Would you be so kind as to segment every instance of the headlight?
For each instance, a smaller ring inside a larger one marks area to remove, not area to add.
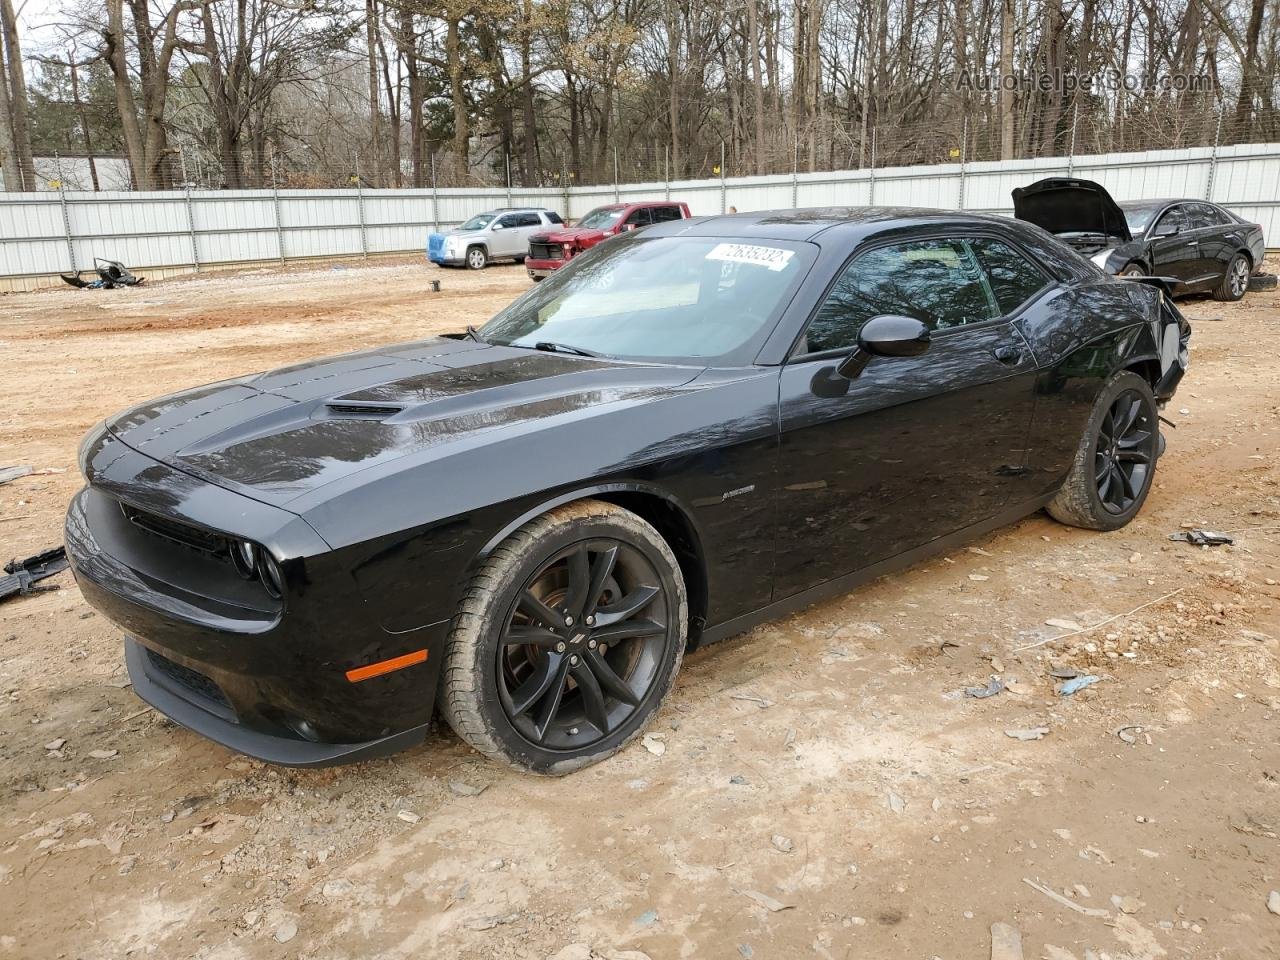
[[[284,594],[284,581],[282,572],[275,558],[266,549],[258,548],[257,553],[257,568],[264,586],[269,594],[275,599],[281,599]]]
[[[256,559],[256,547],[252,542],[240,540],[232,542],[230,548],[232,562],[237,574],[246,580],[251,580],[255,577]]]
[[[275,599],[281,599],[284,594],[284,578],[278,563],[268,550],[250,541],[244,540],[232,540],[229,546],[232,564],[238,575],[247,580],[259,580],[268,594]]]
[[[1114,248],[1109,248],[1092,255],[1090,258],[1093,263],[1100,268],[1104,268],[1109,257],[1114,252]]]
[[[455,252],[458,247],[458,238],[454,236],[448,236],[445,241],[445,248],[447,252]]]

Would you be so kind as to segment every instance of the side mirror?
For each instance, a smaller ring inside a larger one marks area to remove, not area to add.
[[[860,374],[872,357],[912,357],[921,355],[928,349],[931,337],[929,328],[917,319],[900,315],[881,315],[872,318],[863,325],[858,338],[858,345],[835,369],[839,376],[852,380]]]
[[[1159,225],[1151,234],[1152,238],[1159,238],[1175,236],[1180,232],[1180,228],[1176,225],[1163,225]]]
[[[502,223],[498,222],[495,222],[490,229],[494,231],[497,231],[505,229]]]

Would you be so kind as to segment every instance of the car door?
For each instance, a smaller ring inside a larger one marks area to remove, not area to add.
[[[516,256],[526,256],[528,252],[529,242],[532,237],[543,229],[543,224],[539,214],[535,212],[526,212],[518,215],[519,221],[518,233],[519,237],[519,245],[516,251]]]
[[[1152,275],[1173,277],[1186,284],[1200,274],[1199,242],[1190,230],[1190,224],[1183,204],[1175,204],[1166,209],[1152,225],[1148,235],[1150,239],[1148,247],[1151,260],[1151,271]]]
[[[1017,291],[1047,287],[1050,278],[1019,254],[1015,277],[994,283],[967,240],[924,238],[892,242],[864,252],[845,267],[815,314],[780,377],[780,446],[775,600],[894,556],[1000,513],[1022,471],[1034,401],[1036,360],[1015,324]],[[841,380],[835,366],[856,346],[859,329],[872,317],[886,314],[906,315],[923,321],[933,332],[929,349],[919,357],[873,358],[853,380]],[[999,259],[997,247],[982,252]]]
[[[1231,229],[1224,215],[1212,205],[1207,203],[1191,203],[1186,205],[1191,235],[1195,238],[1198,244],[1198,257],[1195,275],[1199,280],[1199,286],[1206,287],[1217,286],[1225,276],[1229,263],[1237,249],[1230,235]]]
[[[505,214],[497,219],[490,233],[489,251],[490,257],[505,257],[514,256],[523,249],[527,249],[527,243],[522,244],[519,229],[519,214]]]
[[[622,224],[619,232],[639,229],[651,225],[653,222],[651,210],[647,207],[642,207],[633,211],[627,217]]]

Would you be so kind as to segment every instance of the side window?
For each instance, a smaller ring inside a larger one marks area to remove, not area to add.
[[[1151,236],[1162,236],[1169,235],[1183,229],[1187,229],[1187,219],[1185,213],[1185,205],[1177,205],[1168,209],[1156,222],[1153,226],[1150,233]]]
[[[500,218],[499,223],[504,228],[512,228],[519,225],[519,216],[514,214],[509,214]]]
[[[551,211],[544,211],[543,215],[548,222],[553,224],[562,225],[564,222],[558,213]]]
[[[886,313],[915,317],[935,331],[996,318],[999,314],[968,248],[963,242],[933,239],[887,245],[869,250],[848,265],[807,329],[807,353],[854,347],[862,326],[873,317]]]
[[[641,208],[632,212],[625,221],[625,225],[629,225],[637,227],[650,225],[653,222],[651,216],[649,208]]]
[[[1045,287],[1048,279],[1044,273],[1021,253],[1003,242],[989,238],[973,238],[968,242],[987,278],[1001,314],[1007,316]]]
[[[519,226],[524,227],[536,227],[541,225],[541,221],[536,213],[523,213],[519,215]]]
[[[682,210],[677,206],[661,206],[652,209],[652,218],[654,223],[658,223],[672,221],[682,219]]]
[[[1225,221],[1218,210],[1210,204],[1204,203],[1188,204],[1189,210],[1188,218],[1192,229],[1215,227],[1223,225]]]

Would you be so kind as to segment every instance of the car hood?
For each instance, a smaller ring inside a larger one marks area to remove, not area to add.
[[[339,356],[182,392],[137,406],[108,422],[108,430],[128,447],[186,473],[287,510],[290,502],[361,472],[387,468],[395,460],[441,458],[453,450],[626,405],[646,402],[694,378],[700,368],[621,362],[481,344],[472,340],[439,339]]]
[[[1111,238],[1118,244],[1129,243],[1132,237],[1123,213],[1104,187],[1095,182],[1078,178],[1048,178],[1012,191],[1015,217],[1038,226],[1052,234],[1096,234]]]
[[[449,230],[441,231],[437,231],[441,236],[448,237],[454,236],[465,237],[478,237],[486,232],[485,228],[470,230],[463,230],[460,228],[456,227]]]
[[[542,243],[568,243],[577,241],[590,240],[594,241],[602,239],[608,234],[603,230],[594,228],[574,227],[567,227],[532,236],[530,240]]]

